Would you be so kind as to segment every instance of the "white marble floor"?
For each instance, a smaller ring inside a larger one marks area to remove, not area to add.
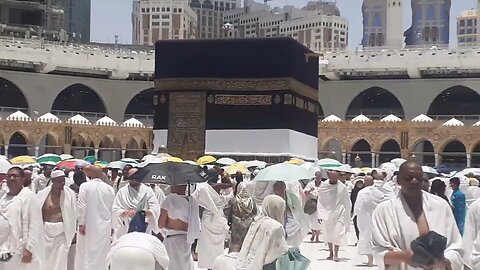
[[[308,236],[303,243],[300,248],[302,254],[311,260],[311,264],[310,269],[323,269],[346,270],[376,270],[378,267],[367,267],[362,263],[366,263],[368,257],[358,255],[357,249],[354,245],[356,241],[356,237],[352,231],[349,235],[349,241],[350,245],[346,247],[341,247],[339,254],[341,261],[337,262],[326,260],[329,254],[328,252],[328,248],[323,242],[319,243],[311,243]]]

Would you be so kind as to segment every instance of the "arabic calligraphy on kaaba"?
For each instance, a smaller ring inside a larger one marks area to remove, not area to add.
[[[220,105],[271,105],[272,103],[272,96],[270,95],[215,95],[215,104]]]

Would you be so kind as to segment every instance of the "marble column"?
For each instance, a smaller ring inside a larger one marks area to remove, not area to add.
[[[126,150],[124,149],[122,149],[121,153],[122,151],[122,159],[125,158]]]
[[[371,155],[371,168],[375,168],[376,158],[377,154],[372,152]]]
[[[100,149],[96,148],[94,150],[94,155],[97,160],[98,160],[98,154],[99,150]]]
[[[467,153],[466,155],[467,161],[467,168],[470,168],[471,167],[472,157],[471,153]]]
[[[435,153],[435,167],[436,167],[440,166],[441,160],[441,155],[437,153]]]
[[[5,145],[4,146],[4,151],[5,157],[9,158],[7,157],[10,157],[8,155],[8,151],[9,145],[7,144]]]
[[[347,164],[347,156],[346,152],[342,152],[342,162],[343,164]]]
[[[39,149],[40,147],[39,146],[35,146],[35,150],[34,154],[35,152],[35,157],[38,157],[39,155]]]
[[[351,158],[351,153],[347,153],[347,162],[345,162],[345,164],[349,164],[350,166]]]
[[[380,155],[379,152],[376,156],[376,162],[375,160],[376,166],[377,167],[381,166],[380,165]]]

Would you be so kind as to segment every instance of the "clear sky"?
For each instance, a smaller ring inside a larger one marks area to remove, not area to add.
[[[92,41],[114,43],[114,34],[119,34],[119,43],[131,43],[131,20],[132,0],[92,0],[92,11],[91,34]],[[362,19],[361,8],[362,0],[336,0],[341,11],[342,15],[348,19],[350,24],[349,45],[353,48],[361,42],[362,36]],[[452,0],[451,18],[450,35],[451,43],[455,45],[455,39],[456,17],[464,10],[470,9],[476,6],[477,0]],[[269,3],[272,7],[276,6],[293,5],[299,7],[303,7],[309,0],[275,0]],[[411,25],[411,13],[410,8],[407,8],[405,14],[405,23],[404,28],[405,30]],[[404,7],[410,7],[410,0],[405,0]]]

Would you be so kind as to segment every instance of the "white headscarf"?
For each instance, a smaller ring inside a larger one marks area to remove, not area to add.
[[[283,225],[284,223],[284,215],[286,207],[286,204],[284,199],[277,195],[268,195],[264,200],[262,204],[262,209],[261,213],[264,217],[268,217],[273,219],[277,221],[281,224]]]

